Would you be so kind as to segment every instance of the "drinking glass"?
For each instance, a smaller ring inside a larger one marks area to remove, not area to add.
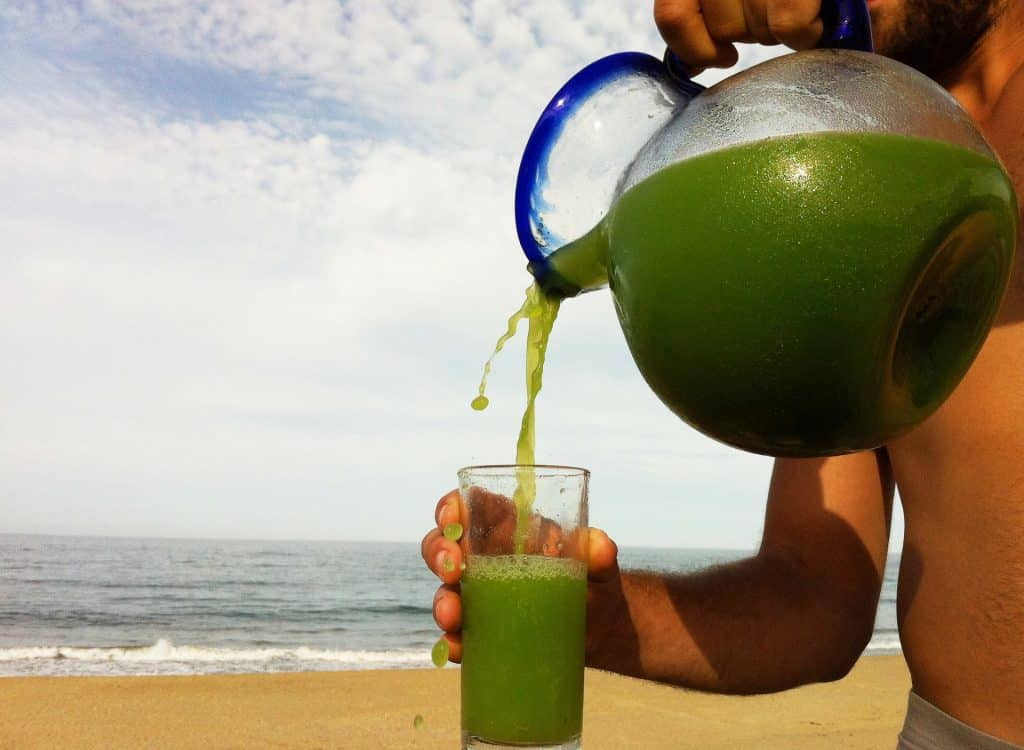
[[[573,467],[507,465],[466,467],[457,472],[467,526],[462,541],[466,564],[461,583],[463,614],[461,688],[463,749],[530,748],[549,750],[578,750],[582,723],[586,590],[588,470]]]

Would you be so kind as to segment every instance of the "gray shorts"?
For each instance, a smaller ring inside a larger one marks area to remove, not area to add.
[[[946,713],[911,691],[904,727],[899,737],[898,750],[1024,750],[1021,746],[1001,740],[976,730]]]

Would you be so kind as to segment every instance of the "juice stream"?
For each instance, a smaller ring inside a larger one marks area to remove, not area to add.
[[[529,325],[526,346],[526,383],[527,401],[516,446],[516,465],[535,465],[535,405],[537,396],[542,386],[543,370],[547,343],[560,307],[560,300],[544,294],[536,283],[526,290],[526,299],[520,309],[510,317],[506,331],[498,340],[494,351],[485,364],[478,395],[471,403],[472,408],[479,411],[485,409],[489,402],[485,395],[486,383],[494,357],[515,334],[520,320],[527,320]],[[517,486],[513,498],[517,511],[517,521],[513,548],[518,555],[524,552],[531,510],[536,494],[535,475],[533,469],[520,469],[517,478]]]

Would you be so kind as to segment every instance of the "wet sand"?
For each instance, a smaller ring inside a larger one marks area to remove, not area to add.
[[[103,748],[189,750],[195,748],[362,750],[394,748],[454,749],[459,747],[458,670],[416,670],[180,677],[42,678],[0,678],[0,750]],[[585,750],[717,748],[842,748],[894,748],[909,689],[909,677],[900,656],[864,657],[845,680],[769,696],[737,697],[706,695],[592,671],[587,674],[584,737]],[[415,716],[424,717],[417,729]]]

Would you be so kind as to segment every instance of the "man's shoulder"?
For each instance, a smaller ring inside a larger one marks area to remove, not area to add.
[[[995,109],[999,111],[1011,110],[1016,114],[1018,121],[1024,120],[1024,85],[1024,64],[1022,64],[1010,76],[1000,96]]]
[[[1024,188],[1024,64],[1010,76],[990,113],[982,124],[986,136],[1008,169],[1019,192]]]

